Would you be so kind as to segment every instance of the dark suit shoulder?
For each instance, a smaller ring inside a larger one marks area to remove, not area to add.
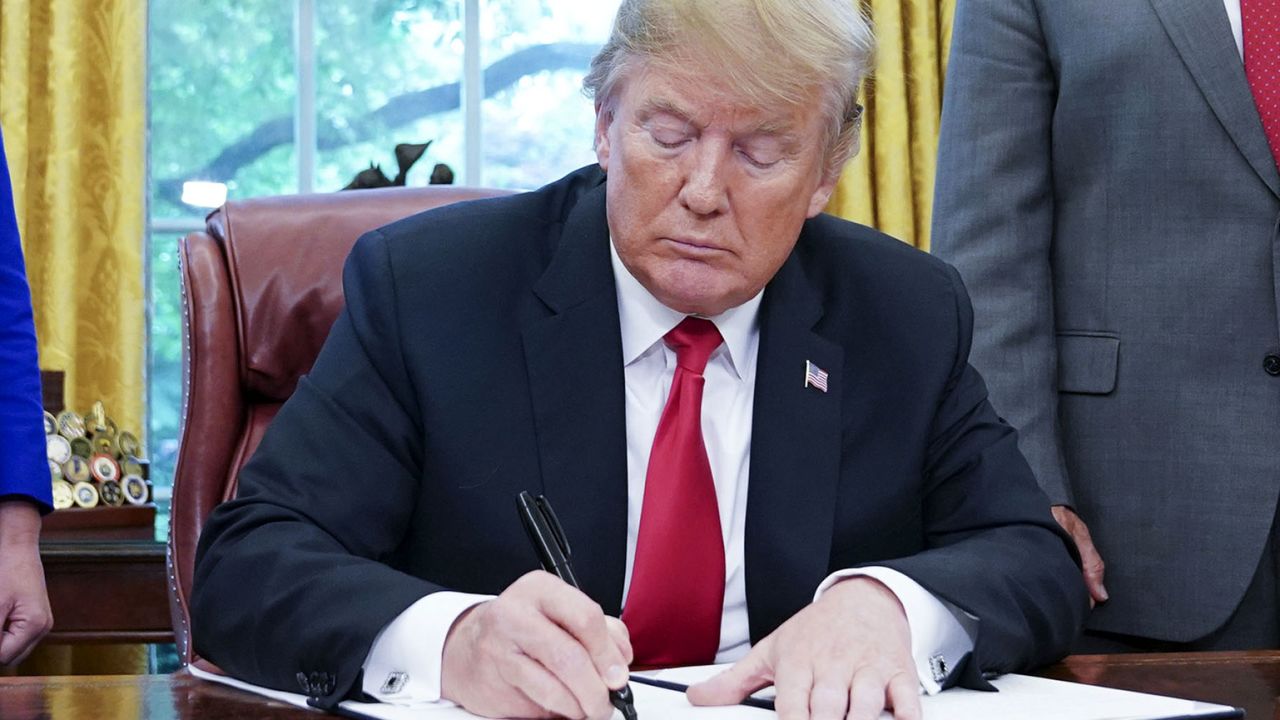
[[[526,289],[545,271],[559,242],[562,226],[584,195],[603,182],[604,176],[597,166],[588,166],[534,191],[456,203],[418,213],[368,233],[358,241],[352,258],[372,253],[385,255],[399,291],[420,299],[424,296],[478,299],[475,287]]]

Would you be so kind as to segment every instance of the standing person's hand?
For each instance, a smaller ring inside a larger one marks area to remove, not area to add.
[[[1081,557],[1084,580],[1090,594],[1090,606],[1107,601],[1109,597],[1104,584],[1105,564],[1093,543],[1088,527],[1080,517],[1068,506],[1056,505],[1051,508],[1053,516],[1059,524],[1072,538]]]
[[[493,717],[605,719],[613,714],[607,691],[620,688],[627,682],[632,652],[626,628],[618,619],[605,616],[599,605],[581,592],[548,573],[537,571],[524,575],[495,599],[471,608],[456,621],[445,642],[441,679],[442,696],[477,714]]]
[[[27,656],[37,643],[52,627],[53,623],[39,551],[40,513],[34,505],[22,500],[0,501],[0,665],[16,664]]]
[[[919,681],[910,650],[910,631],[902,605],[888,588],[872,578],[856,577],[837,583],[755,646],[748,655],[725,672],[688,689],[689,700],[698,705],[734,705],[753,692],[772,683],[776,691],[775,709],[781,720],[875,720],[883,709],[890,707],[898,720],[918,720],[922,717]]]

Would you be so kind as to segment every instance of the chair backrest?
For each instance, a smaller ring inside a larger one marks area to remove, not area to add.
[[[183,395],[180,443],[173,487],[167,564],[171,610],[179,654],[185,665],[196,658],[190,642],[189,604],[196,546],[207,515],[218,504],[234,496],[239,472],[283,402],[291,395],[300,376],[309,371],[343,303],[341,272],[347,254],[362,233],[419,211],[459,201],[499,195],[504,191],[448,186],[431,186],[253,199],[228,203],[208,217],[206,230],[185,236],[179,243],[183,316]]]

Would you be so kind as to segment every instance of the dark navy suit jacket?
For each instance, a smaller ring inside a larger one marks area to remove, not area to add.
[[[51,486],[43,432],[41,391],[31,299],[14,210],[13,195],[2,137],[0,137],[0,500],[18,497],[34,501],[46,512],[52,509]]]
[[[496,593],[538,564],[514,509],[521,489],[548,495],[574,545],[576,572],[584,591],[615,616],[623,600],[627,495],[623,367],[616,293],[610,263],[603,174],[592,166],[533,193],[449,206],[376,230],[359,240],[345,268],[345,305],[311,374],[300,382],[241,475],[239,497],[214,511],[202,537],[195,575],[193,626],[197,652],[246,680],[297,691],[300,672],[332,703],[357,687],[361,665],[378,631],[420,596],[443,589]],[[960,280],[950,266],[871,230],[824,215],[807,222],[791,256],[765,290],[762,302],[746,525],[745,571],[751,635],[756,642],[808,603],[819,582],[832,570],[873,563],[897,569],[981,620],[977,644],[962,682],[980,684],[979,671],[1009,671],[1055,660],[1067,651],[1088,607],[1080,575],[1009,428],[991,411],[982,381],[967,362],[972,314]],[[830,372],[829,393],[803,386],[806,360]]]

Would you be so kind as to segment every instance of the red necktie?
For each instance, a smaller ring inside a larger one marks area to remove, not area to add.
[[[723,341],[713,322],[689,316],[665,336],[666,343],[677,353],[677,364],[669,396],[657,428],[648,465],[641,518],[630,587],[621,618],[629,629],[636,667],[663,667],[712,663],[718,649],[725,579],[724,552],[715,487],[701,432],[701,409],[704,381],[702,373],[711,354]]]
[[[1280,0],[1241,0],[1241,7],[1245,72],[1273,155],[1280,165]]]

